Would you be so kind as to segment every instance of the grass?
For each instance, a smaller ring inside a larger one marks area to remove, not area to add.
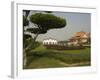
[[[59,50],[47,49],[42,45],[40,45],[40,46],[30,51],[32,52],[28,53],[27,58],[28,62],[28,66],[26,68],[28,69],[41,68],[45,68],[60,67],[64,67],[79,66],[89,66],[90,64],[91,59],[90,58],[90,48],[88,48],[77,50]]]
[[[65,66],[61,64],[60,65],[60,61],[56,59],[47,57],[41,57],[41,58],[34,60],[33,61],[28,67],[29,69],[36,68],[43,68],[54,67],[60,67],[58,66],[63,67]],[[56,65],[57,66],[55,66],[55,65]]]

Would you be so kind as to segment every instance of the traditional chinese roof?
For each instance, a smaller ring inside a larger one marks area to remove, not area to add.
[[[90,36],[90,33],[85,32],[83,31],[79,31],[81,32],[76,32],[74,36],[69,39],[70,43],[71,42],[75,41],[79,39],[88,39],[86,38]]]
[[[74,37],[75,36],[80,37],[84,37],[82,36],[87,35],[87,33],[83,31],[82,31],[75,33]]]

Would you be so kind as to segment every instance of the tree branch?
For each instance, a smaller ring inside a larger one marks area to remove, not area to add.
[[[33,44],[36,40],[37,36],[38,38],[39,32],[39,30],[36,35],[32,41],[25,49],[26,52]]]

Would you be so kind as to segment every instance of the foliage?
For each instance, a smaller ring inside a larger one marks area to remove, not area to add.
[[[29,25],[29,21],[28,21],[26,16],[23,16],[23,26],[28,26]]]
[[[46,27],[48,29],[57,28],[61,28],[65,26],[66,24],[66,23],[65,19],[59,18],[61,17],[56,17],[56,16],[52,14],[48,14],[36,13],[37,14],[32,14],[34,15],[30,16],[30,21],[38,25],[42,28]]]
[[[25,64],[24,67],[26,67],[31,61],[32,57],[29,59],[27,55],[28,55],[29,52],[33,49],[37,48],[40,44],[39,42],[36,42],[36,40],[39,34],[43,34],[47,33],[48,30],[57,28],[61,28],[65,27],[66,23],[66,20],[62,18],[56,16],[52,14],[49,14],[53,12],[49,11],[45,11],[44,15],[43,13],[38,13],[32,14],[29,18],[29,20],[28,19],[29,14],[30,10],[23,10],[24,13],[25,11],[25,15],[23,15],[23,29],[25,26],[29,26],[29,22],[30,21],[36,26],[32,28],[27,28],[29,29],[25,30],[25,32],[29,32],[32,34],[30,35],[35,34],[34,38],[31,37],[33,36],[27,35],[23,33],[23,44],[24,42],[23,47],[24,51],[23,49],[24,61],[25,59],[24,64]],[[28,58],[30,62],[27,62],[27,60]]]
[[[25,11],[25,16],[28,17],[30,10],[23,10],[24,13]]]
[[[38,31],[41,35],[41,33],[46,33],[48,29],[49,30],[50,29],[61,28],[65,27],[66,23],[66,20],[62,18],[56,16],[52,14],[45,14],[41,13],[37,13],[30,16],[30,21],[38,26],[37,27],[37,28],[30,29],[29,31],[33,33],[37,33]]]
[[[32,33],[37,34],[39,31],[39,34],[44,34],[48,31],[44,29],[34,28],[28,28],[27,31]]]
[[[30,48],[29,50],[34,49],[40,46],[42,44],[40,42],[34,41],[36,42],[32,43],[33,44]],[[30,37],[24,40],[25,42],[24,41],[24,46],[23,47],[25,48],[29,45],[32,40],[32,38]]]
[[[29,24],[29,20],[27,18],[29,14],[30,10],[23,10],[24,13],[25,11],[25,15],[23,15],[23,26],[28,26]]]
[[[24,44],[23,45],[24,49],[27,45],[28,47],[28,43],[29,44],[31,40],[31,36],[27,34],[23,34],[23,42]]]
[[[29,66],[26,67],[29,68],[38,68],[42,67],[40,68],[51,67],[67,67],[71,65],[73,66],[73,64],[78,64],[75,66],[85,66],[85,65],[89,66],[90,65],[89,61],[90,62],[91,59],[89,58],[91,57],[90,54],[90,48],[88,48],[80,50],[65,50],[61,51],[55,50],[46,50],[45,48],[41,48],[45,50],[41,50],[39,47],[35,49],[29,53],[28,54],[27,56],[29,60],[28,59]],[[63,63],[65,64],[60,64]],[[84,64],[79,64],[82,63]],[[87,61],[88,63],[86,63]],[[57,64],[54,64],[55,63]]]
[[[82,61],[89,61],[90,59],[90,51],[89,51],[86,49],[84,49],[83,52],[79,52],[83,50],[79,50],[77,53],[71,52],[70,53],[66,52],[66,49],[65,52],[63,51],[58,52],[60,51],[53,52],[55,51],[49,51],[51,50],[47,51],[34,51],[28,54],[29,55],[37,57],[45,57],[54,58],[60,60],[64,62],[71,63],[76,63]]]
[[[43,11],[46,13],[52,13],[52,11]]]

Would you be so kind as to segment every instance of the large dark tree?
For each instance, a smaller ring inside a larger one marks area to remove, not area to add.
[[[66,23],[66,20],[62,18],[56,16],[52,14],[45,14],[41,13],[37,13],[30,16],[30,21],[35,24],[36,24],[36,28],[33,28],[27,29],[28,31],[37,35],[38,37],[39,34],[43,34],[47,32],[48,30],[53,29],[61,28],[65,27]]]
[[[24,50],[24,53],[26,53],[26,51],[30,49],[33,44],[34,46],[34,42],[35,42],[37,37],[38,37],[39,34],[43,34],[47,33],[47,31],[51,29],[55,29],[62,28],[66,26],[66,20],[60,17],[54,16],[56,15],[51,14],[51,11],[50,13],[46,12],[47,13],[37,13],[33,14],[29,17],[29,21],[32,22],[35,26],[36,27],[29,28],[26,30],[32,34],[35,34],[34,38],[30,38],[32,39],[30,43],[28,43],[30,44],[26,46]],[[28,25],[27,18],[28,15],[27,15],[24,17],[23,18],[24,21],[23,22],[24,26]],[[31,37],[25,34],[24,35],[25,39],[24,37],[25,41],[27,39]],[[29,10],[28,12],[25,12],[29,14]]]

